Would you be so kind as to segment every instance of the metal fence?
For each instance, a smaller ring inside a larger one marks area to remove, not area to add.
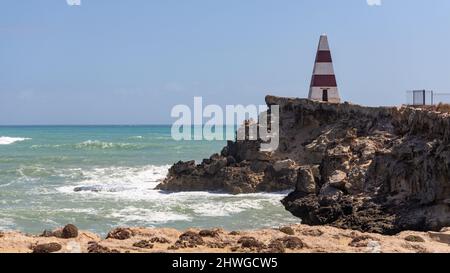
[[[450,93],[438,93],[433,91],[427,90],[409,90],[411,91],[407,91],[407,104],[410,105],[417,106],[436,105],[441,103],[446,104],[450,104]]]
[[[434,98],[433,91],[421,90],[409,90],[411,91],[407,91],[407,104],[416,106],[423,105],[434,105]]]

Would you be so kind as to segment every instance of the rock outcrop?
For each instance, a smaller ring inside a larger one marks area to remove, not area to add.
[[[369,232],[392,234],[405,230],[438,230],[450,224],[450,114],[405,107],[396,108],[374,107],[364,107],[356,105],[319,103],[305,100],[267,97],[268,104],[278,104],[284,111],[281,116],[282,126],[280,147],[301,165],[295,190],[282,201],[287,210],[302,219],[303,223],[313,225],[327,224],[343,228],[349,228]]]
[[[223,191],[235,194],[268,191],[294,190],[282,202],[288,211],[302,219],[303,223],[313,225],[329,225],[369,232],[392,234],[404,230],[437,230],[450,224],[450,114],[408,107],[367,107],[349,104],[332,104],[300,99],[294,99],[266,96],[267,106],[280,105],[280,144],[277,150],[269,153],[259,151],[260,141],[230,141],[220,154],[216,154],[197,165],[193,162],[179,162],[172,167],[167,178],[158,187],[163,190],[174,191],[204,190],[211,191]]]
[[[282,191],[294,188],[297,180],[297,171],[299,167],[293,160],[273,160],[270,153],[259,151],[259,143],[246,141],[240,142],[235,142],[229,141],[227,146],[222,150],[221,154],[214,154],[208,159],[204,159],[200,164],[196,165],[194,161],[176,163],[170,168],[168,176],[157,188],[162,190],[171,191],[220,191],[235,194],[245,193]]]

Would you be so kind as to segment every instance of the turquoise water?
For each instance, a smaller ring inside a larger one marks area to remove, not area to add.
[[[15,127],[0,127],[0,229],[11,229],[34,233],[72,223],[83,229],[105,234],[109,229],[119,226],[160,226],[180,228],[195,227],[223,227],[227,229],[246,229],[275,226],[299,221],[284,210],[279,201],[287,193],[267,194],[252,194],[236,196],[225,194],[201,192],[168,194],[153,189],[160,180],[164,178],[170,165],[179,160],[194,160],[198,161],[217,152],[225,145],[225,141],[175,141],[171,138],[169,126],[17,126]]]

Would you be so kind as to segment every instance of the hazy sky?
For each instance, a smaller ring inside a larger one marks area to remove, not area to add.
[[[81,6],[69,6],[65,0],[1,0],[0,13],[0,124],[128,124],[171,123],[170,110],[174,104],[193,104],[193,96],[203,96],[205,104],[263,104],[265,94],[302,97],[307,96],[319,34],[328,33],[341,95],[344,100],[367,105],[394,105],[406,102],[405,90],[426,88],[441,92],[450,92],[450,0],[383,0],[380,6],[369,6],[366,0],[101,0],[82,0]]]

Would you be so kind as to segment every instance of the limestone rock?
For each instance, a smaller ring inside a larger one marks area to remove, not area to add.
[[[316,191],[316,183],[312,168],[307,167],[305,168],[299,168],[298,174],[297,177],[296,191],[307,193],[315,193]]]
[[[170,170],[168,171],[172,174],[190,174],[195,169],[196,165],[195,166],[195,161],[191,160],[193,161],[184,162],[180,161],[172,166]]]
[[[306,223],[313,225],[331,225],[344,228],[351,228],[366,232],[393,234],[407,229],[420,231],[425,230],[439,231],[442,227],[450,226],[450,114],[408,107],[368,107],[350,104],[327,104],[301,99],[266,96],[266,104],[280,106],[279,146],[277,150],[269,152],[260,152],[262,140],[230,140],[220,154],[215,154],[198,165],[193,162],[180,162],[171,167],[168,177],[156,188],[168,191],[220,191],[234,194],[294,190],[282,202],[286,209]]]
[[[106,237],[108,239],[125,240],[130,238],[133,236],[133,232],[131,229],[127,228],[116,228],[108,233]]]
[[[279,173],[280,172],[291,170],[293,168],[295,168],[296,164],[293,160],[289,159],[286,160],[278,161],[276,161],[273,165],[273,169],[274,171]]]
[[[56,252],[62,249],[62,246],[58,243],[48,243],[44,244],[39,244],[34,247],[33,248],[33,253],[49,253]]]

